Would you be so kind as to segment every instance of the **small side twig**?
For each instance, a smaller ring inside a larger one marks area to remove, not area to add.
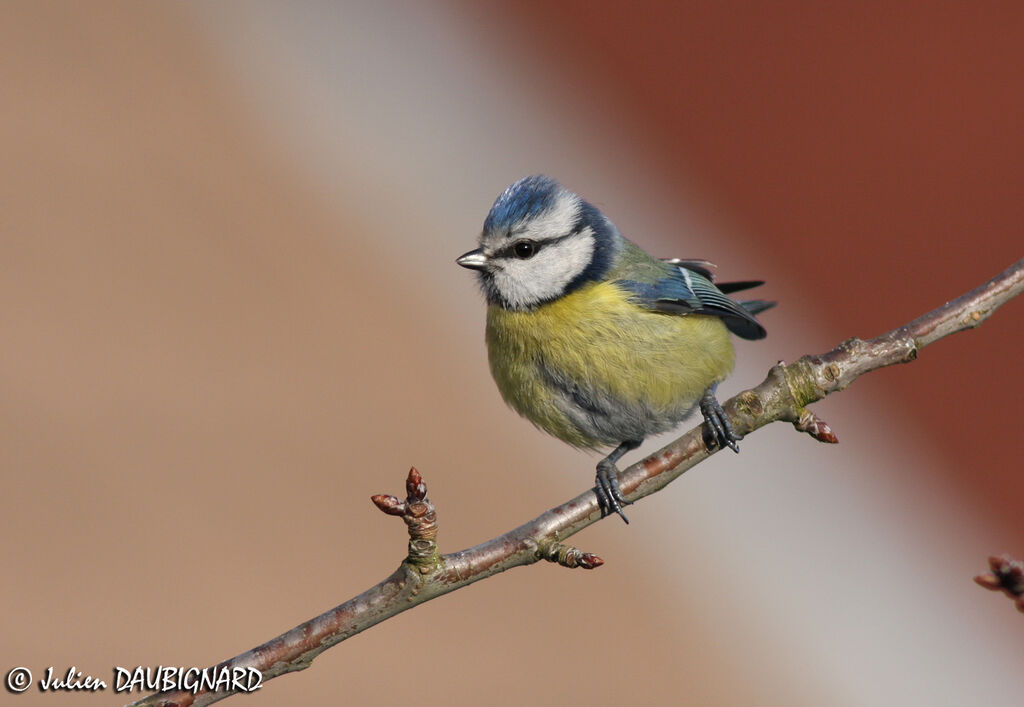
[[[974,577],[974,581],[984,588],[994,591],[1001,591],[1014,601],[1019,612],[1024,613],[1024,563],[1006,556],[990,556],[989,561],[990,571]]]
[[[378,508],[387,514],[401,516],[408,526],[409,538],[409,551],[406,561],[425,575],[438,564],[437,534],[438,530],[436,510],[427,497],[427,487],[417,469],[412,467],[406,480],[407,498],[404,502],[391,495],[375,495],[370,498]]]
[[[441,556],[436,545],[437,520],[421,477],[414,469],[408,477],[406,501],[385,494],[372,499],[383,512],[404,517],[410,529],[409,554],[398,569],[375,587],[263,644],[220,664],[218,668],[253,668],[261,670],[264,682],[279,675],[304,669],[323,651],[372,626],[414,606],[506,570],[547,560],[568,566],[595,567],[603,563],[599,558],[559,543],[602,518],[593,488],[508,532],[472,548]],[[737,434],[745,435],[774,421],[787,421],[824,443],[837,441],[829,425],[808,410],[809,405],[850,385],[859,376],[886,366],[914,361],[920,350],[943,337],[978,326],[1002,304],[1024,291],[1024,259],[988,282],[904,326],[871,340],[850,339],[826,354],[802,357],[793,364],[778,363],[759,386],[738,394],[723,405]],[[619,473],[620,489],[633,502],[659,490],[717,451],[705,447],[700,425],[652,455]],[[229,696],[232,692],[156,693],[133,704],[141,706],[207,705]],[[1019,577],[1019,569],[1010,569],[1009,576]],[[985,587],[992,580],[978,580]]]
[[[574,547],[553,541],[542,544],[539,553],[542,559],[570,568],[596,569],[605,563],[601,558],[591,553],[583,552]]]
[[[808,434],[819,442],[837,444],[839,440],[829,424],[815,414],[815,413],[806,407],[799,411],[797,420],[793,422],[795,429]]]

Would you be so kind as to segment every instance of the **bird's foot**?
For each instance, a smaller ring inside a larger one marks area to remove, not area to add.
[[[700,401],[699,405],[706,424],[704,437],[706,446],[710,449],[714,446],[719,448],[728,447],[738,454],[739,450],[737,442],[741,440],[742,436],[736,435],[728,418],[715,396],[716,385],[712,385],[705,392]]]
[[[603,518],[613,512],[617,513],[626,524],[630,522],[622,510],[622,506],[632,504],[622,494],[618,481],[618,471],[614,463],[606,459],[597,465],[596,483],[595,490]]]

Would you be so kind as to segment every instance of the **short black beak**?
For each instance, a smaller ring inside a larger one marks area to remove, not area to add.
[[[488,260],[486,255],[479,249],[475,249],[464,254],[456,259],[456,263],[465,268],[476,270],[484,270],[487,266]]]

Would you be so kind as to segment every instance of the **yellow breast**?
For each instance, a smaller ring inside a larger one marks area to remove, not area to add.
[[[730,373],[735,358],[726,326],[716,316],[659,314],[632,304],[624,290],[609,282],[591,284],[533,311],[515,312],[492,305],[488,310],[486,337],[492,374],[504,399],[518,412],[553,435],[576,446],[591,447],[620,443],[623,439],[599,438],[593,428],[567,416],[564,392],[552,386],[550,372],[592,394],[589,398],[630,406],[651,418],[648,435],[669,429],[687,414],[707,387]]]

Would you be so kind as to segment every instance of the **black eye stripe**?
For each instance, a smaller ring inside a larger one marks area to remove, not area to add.
[[[532,255],[535,255],[544,248],[558,243],[578,234],[580,230],[576,230],[558,237],[541,241],[520,238],[502,248],[496,253],[496,257],[513,258],[519,259],[515,249],[520,243],[529,242],[534,245],[534,250]]]

